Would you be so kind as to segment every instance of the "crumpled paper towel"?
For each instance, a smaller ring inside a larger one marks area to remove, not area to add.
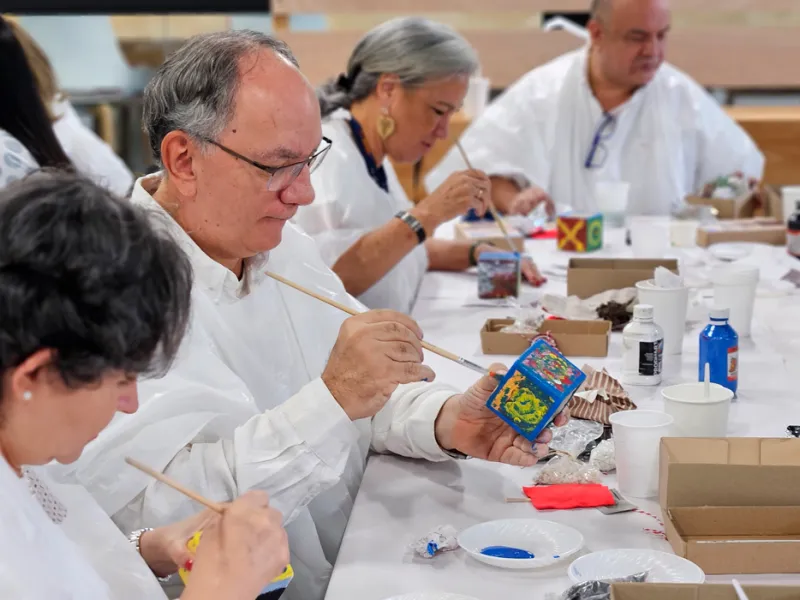
[[[608,473],[616,469],[615,456],[615,447],[613,439],[608,439],[600,442],[592,451],[590,457],[589,464],[601,472]]]
[[[654,278],[655,287],[663,289],[669,289],[684,288],[684,281],[682,276],[678,275],[662,266],[660,266],[655,269]]]
[[[423,537],[412,543],[411,548],[417,555],[426,558],[433,558],[436,554],[457,549],[459,545],[457,541],[457,532],[455,528],[450,525],[443,525],[436,528]]]
[[[597,309],[601,306],[613,302],[625,305],[632,303],[636,298],[638,291],[634,288],[626,288],[619,290],[609,290],[585,299],[581,299],[576,296],[567,297],[553,294],[545,294],[542,301],[544,309],[551,314],[561,318],[575,320],[599,320]]]

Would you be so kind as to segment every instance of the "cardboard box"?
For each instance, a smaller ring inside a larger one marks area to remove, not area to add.
[[[662,266],[678,274],[678,261],[674,259],[617,259],[595,258],[572,258],[569,262],[567,277],[567,294],[584,299],[608,290],[621,289],[634,287],[637,282],[652,279],[656,268]]]
[[[706,247],[716,243],[731,242],[751,242],[778,245],[786,245],[786,225],[781,221],[771,218],[755,218],[753,219],[740,219],[706,224],[698,227],[696,241],[699,247]]]
[[[717,439],[683,438],[666,438],[661,441],[660,462],[660,503],[668,539],[675,553],[693,562],[709,574],[800,573],[800,439],[721,438]]]
[[[673,584],[626,583],[611,585],[611,600],[737,600],[737,595],[732,585],[713,584]],[[800,587],[794,586],[744,585],[743,589],[750,600],[800,600]]]
[[[540,333],[549,332],[562,354],[569,357],[604,357],[608,355],[608,348],[611,325],[609,321],[546,320],[539,329]],[[513,324],[514,319],[488,319],[484,325],[480,334],[483,354],[521,355],[528,348],[535,334],[530,335],[499,332],[504,327]]]
[[[712,206],[717,209],[719,219],[725,220],[734,219],[746,219],[758,217],[770,217],[782,220],[782,207],[781,196],[778,190],[771,186],[764,186],[762,190],[763,203],[751,194],[732,199],[709,198],[697,196],[688,196],[684,199],[688,205]]]
[[[514,244],[514,248],[509,248],[505,238],[500,228],[495,222],[489,221],[480,221],[476,222],[456,222],[454,239],[462,241],[481,242],[490,243],[496,246],[500,249],[521,252],[523,252],[525,247],[524,238],[520,232],[507,224],[506,226],[509,232],[509,236]]]

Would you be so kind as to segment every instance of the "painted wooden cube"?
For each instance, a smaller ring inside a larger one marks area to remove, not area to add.
[[[521,280],[521,257],[519,253],[513,252],[483,252],[478,259],[478,297],[483,298],[503,298],[511,296],[518,297],[520,292]]]
[[[557,243],[560,250],[579,252],[590,252],[600,249],[603,244],[603,218],[601,213],[590,214],[570,213],[560,214],[557,219]]]
[[[553,420],[585,380],[586,375],[544,339],[538,339],[516,361],[487,401],[487,407],[491,410],[522,436],[533,442]]]

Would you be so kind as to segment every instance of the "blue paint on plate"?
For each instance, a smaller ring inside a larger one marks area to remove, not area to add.
[[[507,559],[531,559],[536,558],[534,554],[522,549],[505,546],[491,546],[482,549],[481,554],[488,556]]]

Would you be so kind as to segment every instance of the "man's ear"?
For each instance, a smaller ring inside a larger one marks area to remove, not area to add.
[[[199,150],[198,143],[186,133],[179,130],[170,131],[163,139],[160,147],[162,163],[169,179],[182,196],[193,197],[196,192],[196,177],[194,160]]]

